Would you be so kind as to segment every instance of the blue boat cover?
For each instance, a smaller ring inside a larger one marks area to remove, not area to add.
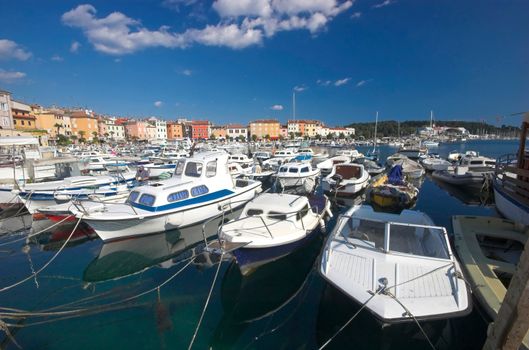
[[[312,156],[309,154],[300,154],[295,157],[295,160],[299,162],[306,161],[308,161],[312,159]]]
[[[402,167],[401,165],[396,165],[391,168],[391,169],[388,175],[388,182],[393,185],[402,185],[404,184],[403,180]]]

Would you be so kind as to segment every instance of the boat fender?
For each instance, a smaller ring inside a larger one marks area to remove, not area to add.
[[[333,214],[330,208],[330,206],[327,206],[325,210],[326,213],[329,218],[332,218],[333,216]]]
[[[319,223],[321,231],[324,233],[326,232],[326,225],[324,220],[322,219],[324,218],[320,218]]]

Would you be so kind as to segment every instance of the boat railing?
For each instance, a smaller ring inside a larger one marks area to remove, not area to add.
[[[495,170],[496,174],[503,174],[507,169],[507,168],[517,164],[518,159],[518,155],[516,154],[505,154],[496,159]]]

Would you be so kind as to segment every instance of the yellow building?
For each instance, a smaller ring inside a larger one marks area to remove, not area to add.
[[[37,129],[36,121],[36,117],[33,115],[32,110],[30,105],[20,102],[11,99],[11,109],[13,120],[14,128],[17,130],[33,130]]]
[[[68,136],[72,134],[71,129],[71,124],[69,116],[65,115],[64,111],[56,108],[45,109],[37,105],[33,105],[32,110],[36,117],[37,128],[41,129],[46,130],[48,134],[52,138],[57,138],[57,134]]]
[[[280,133],[280,124],[278,120],[266,119],[267,120],[257,120],[250,122],[250,139],[256,134],[257,139],[264,139],[268,135],[271,140],[275,140],[279,139]]]
[[[66,112],[66,115],[68,115],[71,121],[71,126],[72,134],[77,136],[79,138],[83,137],[87,140],[93,139],[94,135],[93,133],[99,134],[98,122],[97,118],[94,113],[90,110],[74,110]]]

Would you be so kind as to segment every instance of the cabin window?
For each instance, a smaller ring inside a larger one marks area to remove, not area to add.
[[[212,177],[216,175],[217,169],[217,162],[216,160],[214,161],[208,162],[206,166],[206,177]]]
[[[101,161],[100,160],[96,158],[95,158],[91,159],[92,164],[93,163],[97,163]]]
[[[279,173],[280,171],[282,173],[287,171],[287,168],[286,167],[282,167],[279,169]]]
[[[482,164],[482,161],[471,161],[470,163],[471,165],[475,165]]]
[[[259,209],[248,209],[248,211],[246,213],[247,216],[254,216],[263,214],[263,210]]]
[[[305,167],[301,169],[301,173],[304,173],[309,172],[309,168],[307,167]]]
[[[191,189],[191,193],[193,197],[194,197],[205,194],[209,192],[209,189],[204,185],[201,185],[194,187]]]
[[[140,198],[138,202],[140,204],[147,206],[153,206],[153,205],[155,201],[155,196],[148,194],[143,194]]]
[[[289,173],[298,173],[298,168],[290,168],[289,171]]]
[[[182,175],[184,169],[185,161],[181,160],[183,161],[178,161],[177,165],[175,169],[175,175],[178,175],[176,176]]]
[[[287,214],[283,213],[275,212],[272,211],[268,213],[268,218],[271,219],[281,221],[287,220]]]
[[[137,191],[132,191],[129,196],[127,200],[127,202],[135,202],[139,195],[139,192]]]
[[[167,201],[170,202],[174,202],[189,198],[189,194],[188,190],[183,190],[178,192],[172,193],[169,196],[168,194]]]
[[[193,162],[188,162],[186,166],[185,173],[186,176],[195,177],[200,177],[202,173],[202,169],[203,165],[201,163]]]
[[[497,164],[493,161],[485,161],[485,164],[488,165],[494,165]]]

